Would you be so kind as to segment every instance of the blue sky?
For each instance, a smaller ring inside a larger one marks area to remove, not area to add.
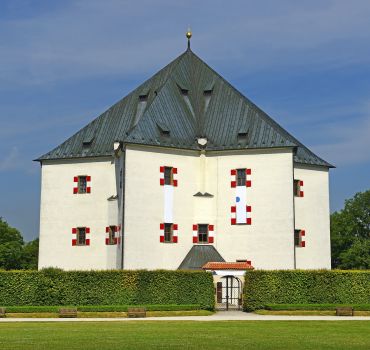
[[[185,31],[190,24],[193,29],[192,50],[297,138],[320,156],[338,167],[331,171],[331,211],[342,209],[345,198],[370,187],[370,1],[366,0],[236,1],[205,0],[201,1],[146,0],[136,1],[110,0],[53,0],[0,0],[0,215],[22,232],[27,241],[38,235],[40,178],[39,164],[31,161],[56,146],[176,57],[186,49]]]

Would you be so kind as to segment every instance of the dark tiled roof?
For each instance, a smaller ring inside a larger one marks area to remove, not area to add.
[[[190,250],[178,268],[182,270],[185,269],[194,269],[198,270],[202,269],[202,266],[211,261],[214,262],[223,262],[225,261],[215,248],[211,245],[194,245]]]
[[[42,156],[38,160],[103,156],[112,154],[113,142],[117,140],[126,143],[169,147],[187,149],[199,149],[196,138],[203,137],[208,139],[206,150],[229,150],[259,148],[296,147],[295,162],[299,163],[328,166],[332,166],[314,154],[281,127],[265,113],[233,87],[190,50],[187,50],[159,72],[59,146]]]

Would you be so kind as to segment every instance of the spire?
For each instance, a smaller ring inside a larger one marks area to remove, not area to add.
[[[186,36],[188,40],[187,47],[189,51],[190,49],[190,40],[192,36],[192,32],[190,28],[191,27],[189,27],[186,33]]]

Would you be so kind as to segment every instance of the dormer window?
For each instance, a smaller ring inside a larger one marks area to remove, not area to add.
[[[137,124],[144,112],[147,104],[149,94],[149,90],[147,93],[143,93],[139,95],[138,99],[138,103],[135,116],[133,123],[133,127],[134,126]]]
[[[148,99],[148,94],[144,95],[139,95],[139,101],[142,102],[146,102]]]
[[[177,84],[180,94],[181,94],[184,101],[188,107],[193,117],[195,116],[194,112],[189,96],[189,90],[183,87],[182,87],[178,84]]]
[[[164,124],[159,122],[157,122],[157,126],[160,132],[161,136],[165,137],[169,137],[170,135],[170,131],[168,127]]]

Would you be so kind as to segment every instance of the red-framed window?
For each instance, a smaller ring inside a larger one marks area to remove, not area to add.
[[[73,182],[74,180],[73,194],[80,194],[91,193],[91,176],[87,175],[81,175],[73,177]]]
[[[230,171],[231,179],[231,187],[234,188],[238,186],[242,186],[251,187],[252,183],[249,177],[252,174],[251,169],[247,168],[241,168],[237,169],[233,169]]]
[[[206,224],[194,224],[193,227],[193,243],[204,244],[210,244],[214,243],[214,225]]]
[[[118,244],[119,239],[118,235],[119,229],[119,227],[115,225],[111,225],[111,226],[106,227],[106,233],[105,244],[108,245],[114,245]]]
[[[177,168],[168,166],[161,166],[160,169],[161,176],[160,179],[160,186],[169,185],[176,187],[178,186],[177,173]]]
[[[74,236],[74,238],[72,238],[72,246],[89,246],[90,244],[90,240],[87,235],[90,234],[90,228],[88,227],[75,227],[77,228],[72,228],[72,233]]]
[[[294,243],[296,247],[304,247],[306,246],[306,242],[303,239],[304,236],[305,238],[305,230],[297,229],[294,232]]]
[[[294,183],[294,196],[299,197],[304,197],[304,193],[303,188],[304,182],[301,180],[296,180],[295,178]]]
[[[160,242],[163,243],[178,243],[178,233],[177,235],[178,229],[178,225],[173,223],[161,223],[160,226]]]

